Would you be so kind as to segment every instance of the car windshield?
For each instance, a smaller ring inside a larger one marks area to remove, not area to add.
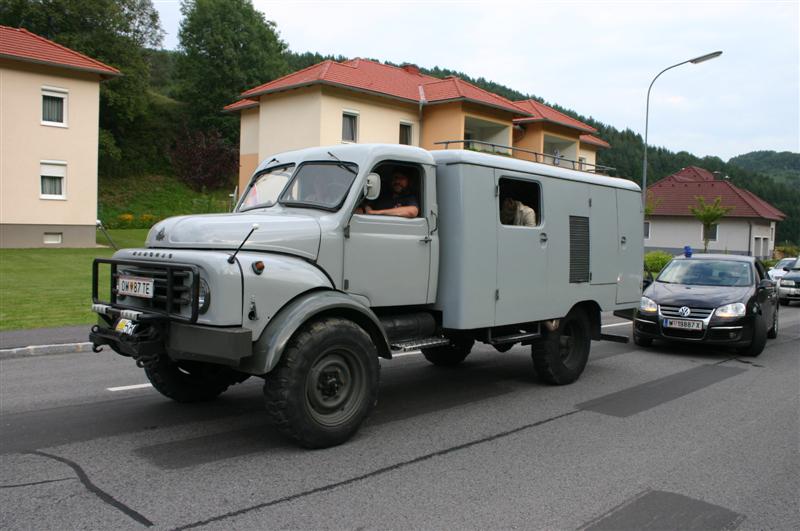
[[[726,260],[707,260],[687,259],[685,260],[674,260],[668,264],[657,278],[658,282],[688,285],[719,286],[748,286],[752,284],[752,270],[749,262]]]
[[[281,196],[280,201],[282,205],[316,208],[327,210],[335,210],[340,207],[350,188],[358,172],[358,166],[352,163],[338,162],[313,162],[301,165],[296,172],[292,181]]]
[[[791,269],[796,262],[796,258],[785,258],[781,260],[772,268],[775,269],[780,270],[786,267]]]
[[[270,207],[276,203],[281,193],[290,179],[295,169],[294,165],[289,165],[270,169],[258,175],[251,183],[245,192],[239,206],[238,211],[244,211],[257,208]]]
[[[790,264],[785,267],[790,267],[790,269],[795,270],[800,270],[800,258],[799,258],[795,260],[793,264]]]

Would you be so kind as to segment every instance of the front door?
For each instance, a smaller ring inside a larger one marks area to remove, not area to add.
[[[369,299],[371,306],[401,306],[427,303],[432,240],[429,233],[428,221],[423,217],[410,219],[391,216],[355,214],[350,221],[349,238],[345,238],[344,253],[344,288],[347,292],[363,296]]]

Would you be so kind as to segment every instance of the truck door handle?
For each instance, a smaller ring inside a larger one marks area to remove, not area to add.
[[[419,240],[420,242],[425,243],[430,243],[432,240],[433,239],[429,236],[425,236],[424,238]]]
[[[545,234],[544,232],[540,234],[540,243],[545,243],[548,241],[548,237],[546,233]]]
[[[620,241],[621,245],[625,245],[627,240],[625,236],[622,236]]]

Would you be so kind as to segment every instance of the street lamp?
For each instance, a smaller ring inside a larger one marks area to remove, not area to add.
[[[642,181],[643,205],[646,205],[647,165],[647,147],[649,116],[649,102],[651,89],[656,80],[664,73],[669,70],[688,63],[697,64],[713,59],[722,55],[723,51],[717,51],[675,64],[668,67],[663,70],[656,75],[651,82],[647,93],[646,114],[646,118],[644,142],[644,149],[643,172]]]

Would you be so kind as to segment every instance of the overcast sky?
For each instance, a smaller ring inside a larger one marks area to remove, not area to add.
[[[676,151],[685,150],[700,156],[717,155],[725,159],[754,150],[800,151],[800,0],[778,1],[502,1],[280,1],[254,0],[254,5],[276,24],[282,39],[296,52],[310,51],[451,68],[475,77],[482,77],[563,106],[617,127],[644,132],[646,91],[651,80],[662,68],[718,49],[724,52],[721,57],[698,65],[688,64],[666,72],[654,85],[650,105],[649,143]],[[178,48],[179,0],[153,0],[161,16],[166,48]]]

